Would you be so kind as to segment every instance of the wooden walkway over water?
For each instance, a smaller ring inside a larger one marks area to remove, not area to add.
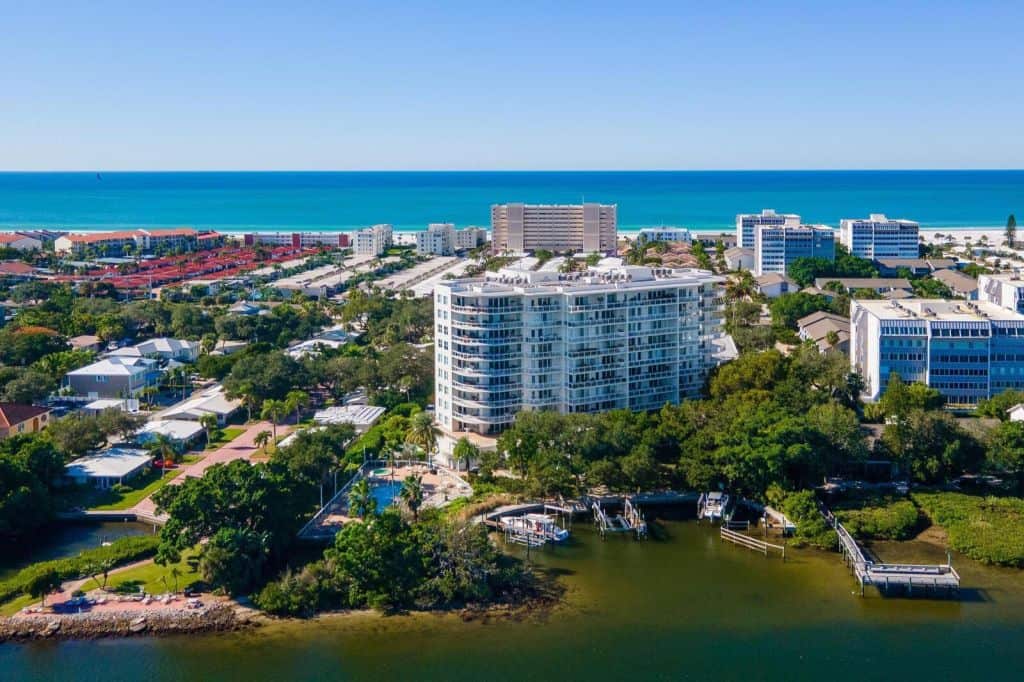
[[[915,591],[950,595],[957,594],[960,586],[960,576],[948,560],[946,564],[935,565],[886,563],[875,562],[867,557],[849,532],[827,508],[822,507],[820,511],[837,532],[839,547],[845,561],[857,578],[862,596],[866,585],[873,585],[885,594],[889,594],[892,589],[905,590],[907,595],[913,595]]]

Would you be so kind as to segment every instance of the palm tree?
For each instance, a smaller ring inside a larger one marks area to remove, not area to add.
[[[468,471],[472,465],[472,461],[479,457],[480,452],[478,447],[469,441],[466,437],[462,437],[455,445],[453,449],[453,457],[457,466],[465,461],[466,469]]]
[[[285,403],[288,412],[294,411],[297,425],[300,420],[300,410],[308,405],[310,401],[310,397],[305,391],[297,390],[293,390],[288,392],[285,398]]]
[[[211,413],[206,413],[201,416],[199,420],[200,425],[205,429],[207,441],[208,445],[212,440],[212,433],[219,425],[218,420],[216,415]]]
[[[436,447],[438,438],[440,434],[440,430],[434,423],[432,416],[426,412],[419,412],[412,416],[409,430],[406,436],[406,442],[419,446],[427,453],[428,461],[430,455]]]
[[[271,440],[273,436],[270,431],[262,430],[256,434],[254,439],[254,443],[257,447],[265,449],[267,445]]]
[[[170,574],[174,581],[174,592],[177,593],[178,591],[178,580],[182,573],[178,566],[173,566],[170,570]]]
[[[351,487],[348,495],[349,511],[353,513],[361,519],[365,519],[367,516],[376,512],[376,500],[373,496],[367,479],[362,478]]]
[[[418,511],[423,504],[424,494],[421,478],[413,475],[409,475],[403,480],[399,496],[409,509],[413,516],[414,521],[418,521]]]
[[[270,420],[272,424],[274,441],[276,441],[276,427],[282,416],[289,411],[286,404],[280,400],[268,399],[264,401],[261,411],[261,418]]]
[[[173,462],[177,459],[177,451],[173,442],[169,437],[163,434],[158,434],[148,443],[147,448],[154,457],[158,457],[161,461],[161,469],[162,473],[166,473],[166,462],[169,460]]]

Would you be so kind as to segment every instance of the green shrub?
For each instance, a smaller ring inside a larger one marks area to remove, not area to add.
[[[131,486],[126,484],[119,483],[112,486],[111,489],[114,493],[122,494],[122,495],[133,491],[135,489]]]
[[[797,528],[794,535],[795,546],[810,545],[823,549],[835,549],[837,544],[837,537],[835,532],[821,514],[813,492],[807,490],[787,494],[781,501],[782,510],[790,520],[796,524]]]
[[[952,548],[973,559],[989,564],[1017,567],[1024,567],[1024,499],[1013,497],[984,497],[948,492],[914,492],[912,498],[931,520],[945,528]]]
[[[27,593],[28,586],[37,575],[55,569],[62,581],[86,577],[90,566],[109,561],[114,567],[152,556],[156,551],[159,540],[155,535],[120,537],[109,545],[83,551],[77,556],[37,563],[26,567],[13,576],[0,583],[0,603],[6,602],[14,598]]]
[[[905,499],[883,498],[869,499],[842,503],[833,509],[834,513],[855,538],[871,540],[905,540],[914,536],[921,525],[920,512],[914,503]]]

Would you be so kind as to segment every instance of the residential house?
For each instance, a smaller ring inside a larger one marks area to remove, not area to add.
[[[34,433],[46,428],[50,420],[50,409],[24,404],[1,402],[0,407],[0,440],[10,436]]]
[[[775,272],[761,275],[755,278],[755,282],[758,292],[769,298],[776,298],[786,293],[795,292],[799,290],[798,284],[786,276]]]
[[[157,361],[149,358],[137,357],[111,356],[81,368],[68,372],[65,376],[65,384],[76,394],[94,399],[99,398],[136,398],[147,388],[157,386],[161,375]]]
[[[87,350],[97,352],[102,348],[102,340],[99,336],[93,335],[78,335],[80,336],[71,337],[68,342],[69,346],[74,350]]]
[[[752,271],[754,267],[755,254],[753,248],[734,247],[725,250],[724,255],[726,264],[729,270],[748,270]]]
[[[827,289],[829,284],[838,283],[847,293],[866,289],[881,294],[895,290],[912,291],[913,287],[909,281],[903,278],[863,278],[841,277],[820,277],[815,279],[815,286],[820,289]]]
[[[891,277],[898,276],[902,270],[907,270],[913,276],[923,276],[938,270],[957,268],[957,261],[943,258],[877,258],[873,261],[878,267],[880,274],[884,277]]]
[[[814,341],[821,352],[834,349],[843,352],[849,352],[850,332],[850,326],[849,319],[829,312],[819,311],[797,320],[798,334],[801,339]]]
[[[204,415],[211,414],[215,415],[220,426],[225,425],[227,421],[241,406],[241,400],[227,398],[222,387],[218,385],[198,392],[191,397],[159,413],[156,417],[166,419],[199,421]]]
[[[168,438],[178,450],[185,450],[200,440],[205,431],[204,427],[194,420],[165,419],[156,419],[148,422],[135,433],[135,440],[140,444],[150,443],[160,436]]]
[[[979,289],[978,280],[955,270],[941,270],[933,273],[932,277],[946,285],[952,292],[956,296],[969,300],[977,300],[979,296]]]
[[[76,459],[65,465],[65,476],[78,485],[90,484],[102,490],[124,483],[142,473],[151,463],[154,457],[144,450],[128,448],[111,448],[95,454]]]
[[[1010,421],[1019,422],[1024,422],[1024,403],[1020,403],[1006,410]]]
[[[133,346],[118,348],[109,355],[117,357],[143,357],[167,360],[175,360],[181,362],[193,362],[199,356],[200,344],[192,341],[161,337],[143,341]]]

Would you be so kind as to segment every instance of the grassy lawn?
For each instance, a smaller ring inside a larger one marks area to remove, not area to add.
[[[23,595],[0,606],[0,616],[11,616],[16,614],[24,608],[30,606],[39,602],[39,599],[28,595]]]
[[[133,485],[143,485],[125,493],[118,493],[111,490],[102,491],[102,497],[89,509],[97,511],[111,511],[128,509],[134,506],[144,499],[152,494],[172,480],[183,473],[184,469],[180,465],[178,468],[169,470],[161,476],[159,469],[154,469],[152,473],[144,476],[139,476],[137,481],[133,481]]]
[[[245,427],[227,427],[222,429],[221,429],[219,437],[207,444],[206,450],[214,450],[230,442],[246,431]]]
[[[198,559],[198,548],[182,553],[181,562],[164,566],[159,565],[151,561],[143,565],[118,573],[110,575],[108,583],[108,590],[126,583],[136,583],[141,584],[146,592],[153,594],[163,593],[175,588],[175,579],[172,572],[176,568],[180,573],[177,577],[177,585],[179,592],[187,585],[201,579],[197,569]]]

